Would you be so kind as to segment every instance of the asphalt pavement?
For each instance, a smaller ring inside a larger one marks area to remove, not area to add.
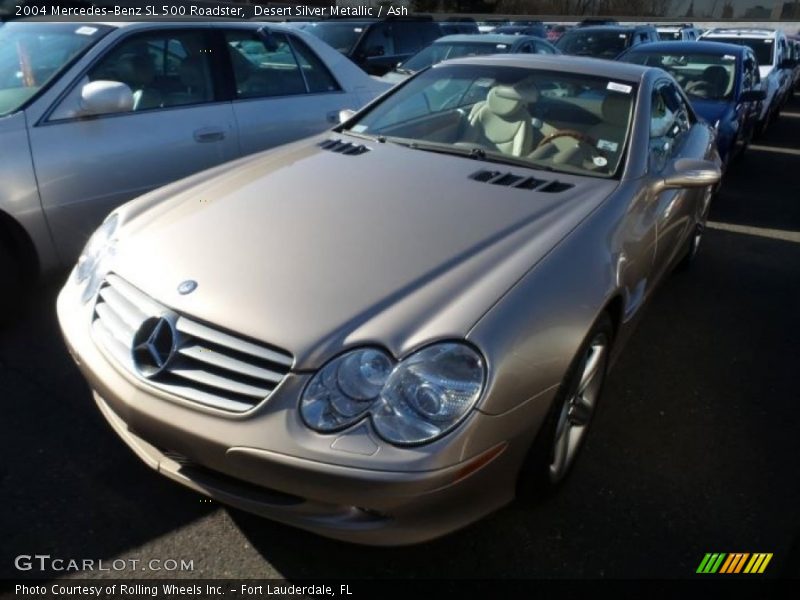
[[[64,349],[55,316],[56,283],[39,291],[23,317],[0,336],[0,579],[42,574],[16,571],[13,558],[24,553],[109,561],[192,560],[192,572],[141,571],[139,566],[92,576],[281,578],[416,577],[690,578],[706,552],[774,552],[765,576],[800,576],[800,397],[798,390],[800,319],[800,95],[796,95],[774,127],[731,169],[711,211],[711,224],[694,268],[672,275],[655,297],[610,378],[590,436],[573,473],[558,494],[536,505],[514,504],[464,530],[434,542],[410,548],[378,549],[339,543],[214,504],[150,471],[118,440],[96,410],[85,383]]]

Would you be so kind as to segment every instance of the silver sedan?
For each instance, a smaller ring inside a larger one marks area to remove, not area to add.
[[[337,52],[310,35],[273,25],[231,22],[56,23],[17,20],[0,28],[0,277],[14,290],[22,278],[72,264],[89,236],[111,209],[145,192],[214,165],[323,131],[337,122],[340,108],[362,106],[390,86],[373,80]],[[20,296],[16,293],[0,295],[0,316],[10,300]]]
[[[519,491],[546,492],[564,481],[586,437],[608,371],[657,285],[674,266],[694,259],[720,164],[711,127],[699,120],[673,78],[658,69],[584,58],[509,55],[447,61],[415,76],[332,131],[198,175],[135,200],[114,212],[91,239],[58,299],[58,315],[69,349],[92,387],[99,410],[131,449],[161,474],[220,501],[327,536],[369,544],[406,544],[430,539],[462,527],[511,501]]]

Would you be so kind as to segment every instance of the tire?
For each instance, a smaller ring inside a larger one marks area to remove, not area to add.
[[[604,312],[593,325],[572,362],[562,383],[545,420],[528,454],[520,474],[518,496],[529,499],[540,499],[551,494],[561,486],[571,471],[577,457],[583,446],[602,391],[608,368],[608,360],[611,352],[614,332],[612,322],[608,314]]]
[[[17,315],[27,296],[28,286],[24,279],[19,264],[0,240],[0,327],[12,321]]]
[[[699,222],[695,224],[695,228],[692,234],[686,244],[686,248],[683,256],[676,266],[676,270],[687,270],[694,264],[706,229],[706,221],[712,199],[715,194],[713,187],[706,201],[707,203],[703,210],[703,215]]]

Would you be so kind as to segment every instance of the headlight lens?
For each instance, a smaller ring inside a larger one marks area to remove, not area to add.
[[[441,343],[422,349],[397,364],[385,352],[375,349],[359,349],[332,360],[312,378],[301,399],[301,414],[306,424],[317,431],[328,432],[344,428],[369,415],[378,434],[387,441],[399,445],[419,444],[431,441],[453,429],[474,406],[480,396],[485,381],[485,365],[480,355],[468,345],[457,343]]]
[[[110,252],[119,223],[118,214],[113,214],[98,228],[88,241],[79,258],[75,270],[75,278],[78,283],[85,283],[85,288],[82,296],[84,303],[93,296],[107,271],[107,258]]]

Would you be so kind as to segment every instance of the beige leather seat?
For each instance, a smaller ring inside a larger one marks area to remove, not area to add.
[[[494,149],[502,153],[520,157],[525,156],[531,151],[533,143],[532,119],[527,107],[528,103],[535,100],[535,93],[532,89],[522,91],[510,86],[498,85],[490,90],[485,101],[477,103],[468,116],[468,128],[462,141],[476,144],[489,150]]]

